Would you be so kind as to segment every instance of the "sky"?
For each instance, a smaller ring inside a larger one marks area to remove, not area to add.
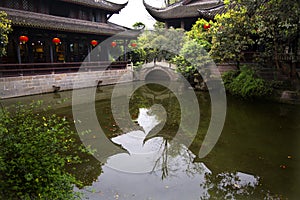
[[[152,29],[155,22],[155,21],[146,10],[143,4],[143,0],[128,0],[128,1],[128,5],[123,9],[121,10],[119,14],[114,14],[109,20],[110,22],[130,28],[132,28],[132,25],[137,22],[141,22],[145,24],[147,29]],[[164,0],[146,0],[146,3],[152,6],[157,7],[162,7],[163,5]],[[120,4],[126,3],[127,1],[127,0],[108,0],[108,1]]]

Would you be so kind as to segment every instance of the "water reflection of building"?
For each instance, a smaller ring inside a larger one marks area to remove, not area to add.
[[[85,185],[92,185],[94,192],[86,191],[91,199],[97,199],[100,194],[102,199],[110,199],[118,193],[120,199],[134,199],[125,195],[134,195],[135,199],[146,199],[150,197],[154,199],[200,199],[207,199],[212,198],[221,199],[233,197],[237,199],[264,199],[274,199],[278,193],[288,197],[280,191],[290,191],[283,187],[291,187],[293,181],[291,177],[297,176],[293,172],[297,167],[290,164],[287,169],[281,169],[277,163],[276,158],[280,155],[274,149],[282,144],[282,138],[274,140],[274,131],[271,138],[267,133],[263,137],[262,130],[255,133],[243,122],[250,122],[252,118],[257,119],[260,115],[276,116],[277,109],[272,109],[272,113],[267,114],[263,108],[265,104],[259,107],[260,112],[250,112],[258,104],[252,104],[249,108],[244,102],[234,101],[229,107],[231,114],[228,118],[230,125],[234,124],[235,129],[225,127],[224,132],[225,137],[221,137],[219,143],[207,157],[200,160],[197,156],[202,143],[201,137],[189,146],[182,140],[175,142],[173,136],[169,134],[171,129],[167,124],[166,129],[144,141],[145,135],[150,133],[153,127],[147,125],[145,131],[136,136],[144,136],[135,141],[133,136],[125,132],[116,133],[115,129],[105,135],[113,142],[116,147],[123,146],[124,151],[116,151],[110,150],[107,155],[102,155],[105,159],[100,163],[94,159],[89,162],[82,163],[74,173],[79,173],[78,177],[86,180]],[[108,164],[113,158],[117,164],[126,163],[126,159],[118,160],[119,158],[137,152],[138,147],[143,147],[143,143],[147,144],[148,149],[157,150],[156,157],[150,169],[156,168],[151,173],[139,174],[126,173],[111,168]],[[148,112],[152,104],[148,106],[147,102],[161,103],[160,98],[155,101],[149,96],[162,93],[154,93],[148,88],[143,87],[138,92],[149,94],[141,97],[135,102],[141,102],[138,108],[143,108],[144,120],[138,120],[139,126],[146,122],[155,125],[162,117],[158,117],[162,112],[156,110]],[[97,102],[96,107],[99,121],[103,127],[108,126],[107,131],[115,127],[115,122],[111,120],[109,94]],[[104,141],[93,126],[89,126],[94,131],[89,140],[94,141],[99,140]],[[201,98],[207,94],[202,92],[198,98],[200,106],[209,102],[209,98]],[[208,124],[205,118],[209,118],[208,111],[210,107],[200,109],[204,116],[201,121]],[[264,117],[262,123],[267,124],[269,129],[274,120],[269,117]],[[259,130],[260,125],[253,121],[254,130]],[[238,133],[233,133],[233,131],[243,130]],[[170,98],[161,98],[168,101]],[[297,163],[296,159],[290,162]],[[104,93],[108,91],[103,87]],[[103,147],[104,143],[97,145]],[[287,120],[291,119],[288,114]],[[261,147],[267,144],[266,148]],[[291,109],[291,114],[295,110]],[[87,113],[86,118],[90,117]],[[275,142],[279,140],[280,144]],[[249,134],[245,134],[248,130]]]
[[[8,14],[8,18],[12,20],[13,31],[9,38],[9,42],[7,51],[8,55],[2,59],[2,63],[41,63],[64,62],[82,62],[87,55],[97,44],[109,37],[129,29],[124,27],[107,22],[112,15],[117,13],[126,6],[127,3],[123,4],[117,4],[106,1],[82,0],[78,1],[74,0],[17,0],[13,1],[9,0],[0,0],[0,11],[4,11]],[[128,38],[133,38],[129,35],[125,35],[120,39],[125,47]],[[108,53],[103,53],[101,60],[108,60]],[[101,51],[106,51],[111,46],[101,46]]]
[[[128,153],[115,154],[108,158],[106,164],[102,166],[104,172],[98,178],[94,176],[93,190],[103,192],[104,198],[118,194],[118,195],[134,193],[136,198],[144,199],[155,187],[159,186],[151,196],[159,199],[163,197],[160,190],[168,189],[165,193],[168,197],[175,196],[179,199],[194,199],[227,198],[235,199],[250,195],[260,194],[260,190],[258,189],[260,178],[253,175],[241,172],[232,172],[228,171],[218,172],[213,166],[211,170],[204,162],[195,162],[196,155],[184,145],[179,143],[173,143],[172,138],[164,137],[160,135],[145,142],[145,139],[152,129],[160,123],[161,116],[149,109],[141,108],[139,116],[137,120],[139,125],[142,126],[144,131],[134,131],[111,138],[111,140],[127,149]],[[88,193],[88,189],[83,191],[92,199],[96,198],[99,192]],[[151,173],[134,174],[139,172],[143,172],[143,170],[149,171]],[[115,188],[107,190],[112,183]],[[126,179],[126,185],[121,181]],[[186,191],[191,190],[191,193],[181,191]],[[152,155],[154,159],[149,159]],[[118,179],[120,181],[114,182]],[[145,185],[145,178],[147,184]],[[135,187],[128,187],[130,185]]]

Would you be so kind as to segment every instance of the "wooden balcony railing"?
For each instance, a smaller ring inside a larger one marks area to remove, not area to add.
[[[80,71],[102,71],[107,70],[126,69],[130,63],[125,61],[119,62],[102,61],[100,62],[83,62],[85,63],[79,62],[57,63],[36,63],[14,64],[0,64],[0,77],[12,77],[19,76],[40,75],[50,74],[65,73],[72,73]]]

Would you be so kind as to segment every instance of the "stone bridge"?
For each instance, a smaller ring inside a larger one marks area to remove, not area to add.
[[[135,80],[142,80],[140,81],[148,80],[158,80],[171,81],[175,81],[179,79],[179,75],[175,72],[175,67],[172,65],[166,62],[155,62],[157,63],[151,62],[153,63],[148,63],[143,65],[140,71],[136,73]]]

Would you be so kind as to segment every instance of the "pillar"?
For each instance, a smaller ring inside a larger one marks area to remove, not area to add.
[[[168,29],[169,28],[169,24],[166,20],[165,24],[165,28]]]
[[[184,20],[181,20],[181,28],[184,29],[185,29],[185,24]]]

